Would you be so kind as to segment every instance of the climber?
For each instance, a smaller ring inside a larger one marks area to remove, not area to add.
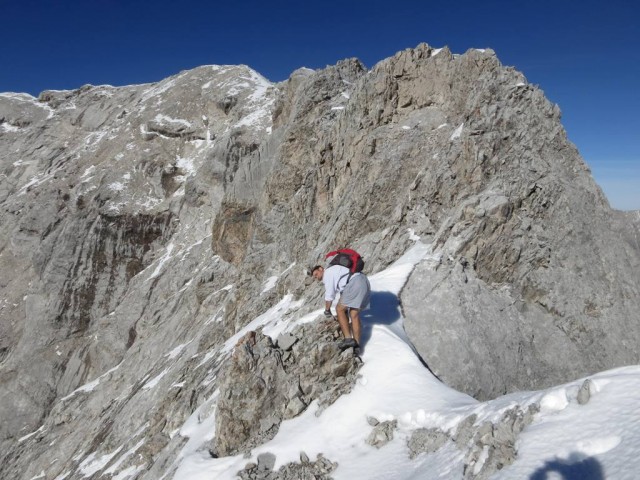
[[[336,294],[341,293],[336,309],[338,320],[344,339],[339,342],[338,347],[342,350],[353,348],[356,355],[360,355],[361,326],[360,311],[368,307],[370,298],[370,284],[368,278],[362,272],[351,273],[348,267],[340,265],[331,265],[327,268],[317,265],[310,270],[313,278],[324,283],[325,289],[325,309],[324,313],[326,317],[332,317],[331,306]]]

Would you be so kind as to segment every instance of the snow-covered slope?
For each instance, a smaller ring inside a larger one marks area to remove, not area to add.
[[[397,297],[416,263],[421,260],[438,262],[430,247],[419,242],[389,268],[370,277],[373,292],[371,306],[364,316],[363,364],[356,387],[318,415],[317,405],[312,405],[299,417],[283,422],[275,438],[252,451],[251,459],[242,455],[212,459],[206,446],[215,434],[213,430],[215,411],[207,418],[198,411],[187,422],[179,434],[191,438],[179,458],[175,480],[231,479],[249,463],[258,461],[258,456],[267,452],[276,455],[275,470],[290,462],[300,462],[301,451],[313,460],[319,453],[339,465],[331,475],[335,479],[385,479],[493,478],[635,479],[640,466],[640,367],[635,366],[613,370],[543,391],[511,394],[488,402],[481,403],[444,385],[424,366],[404,332],[402,314]],[[376,422],[396,422],[391,441],[378,448],[367,443]],[[434,439],[435,451],[412,452],[409,445],[421,429],[427,429],[432,438],[442,431],[440,441]],[[513,422],[504,422],[506,411],[534,412],[530,421],[514,431]],[[259,324],[277,334],[293,326],[283,327],[282,315],[271,315]],[[500,428],[511,428],[512,439],[500,437]],[[513,448],[513,459],[504,458],[504,450]],[[320,309],[304,318],[310,319],[321,314]]]

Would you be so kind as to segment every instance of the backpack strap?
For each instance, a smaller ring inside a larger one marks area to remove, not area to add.
[[[347,277],[347,280],[344,286],[341,291],[341,293],[349,282],[354,273],[350,271],[349,272],[344,274],[339,278],[337,283],[339,287],[339,285],[340,283],[344,277]]]

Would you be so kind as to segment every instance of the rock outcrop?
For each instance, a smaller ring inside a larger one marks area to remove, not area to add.
[[[291,335],[297,340],[288,349],[274,344],[268,336],[251,331],[240,339],[233,353],[220,373],[219,394],[216,413],[216,434],[212,449],[214,456],[225,456],[246,452],[274,437],[282,421],[296,416],[303,412],[314,400],[318,400],[319,413],[343,394],[349,393],[355,381],[360,362],[350,349],[341,352],[338,348],[339,330],[337,322],[329,319],[300,326]]]
[[[0,94],[0,420],[0,478],[86,478],[135,472],[137,480],[168,476],[186,442],[185,422],[221,430],[233,424],[206,425],[213,411],[225,412],[224,396],[235,389],[226,369],[235,368],[294,387],[299,376],[300,395],[276,390],[263,398],[277,424],[328,392],[347,392],[355,368],[318,344],[316,362],[346,369],[341,387],[330,384],[339,372],[311,378],[295,343],[284,349],[258,334],[250,352],[233,348],[248,331],[260,332],[261,321],[276,313],[293,324],[318,307],[322,288],[305,284],[305,269],[335,247],[348,245],[363,253],[370,274],[385,267],[419,237],[437,253],[417,266],[401,296],[408,333],[428,366],[445,382],[483,399],[520,388],[539,388],[611,367],[638,362],[640,291],[640,224],[636,213],[613,212],[560,124],[560,110],[514,69],[502,66],[492,51],[471,50],[460,56],[422,44],[385,60],[368,70],[354,58],[317,71],[299,69],[286,81],[275,85],[247,67],[204,66],[152,84],[126,87],[86,86],[76,90],[43,92],[37,99],[23,94]],[[235,445],[212,444],[212,453],[245,451],[267,437],[250,421]],[[324,464],[316,467],[328,476],[332,468]]]

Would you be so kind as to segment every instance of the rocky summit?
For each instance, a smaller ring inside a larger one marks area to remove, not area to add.
[[[298,69],[284,82],[272,83],[246,66],[203,66],[152,84],[118,87],[88,85],[72,91],[46,91],[38,95],[0,93],[0,475],[2,479],[171,478],[189,444],[185,432],[198,423],[204,431],[210,457],[244,453],[274,437],[283,421],[303,414],[312,402],[328,407],[350,391],[362,363],[336,349],[337,324],[322,319],[322,286],[310,282],[305,271],[332,249],[349,246],[363,254],[368,274],[384,270],[419,239],[433,251],[415,267],[400,295],[406,333],[427,367],[446,384],[482,400],[523,389],[539,389],[613,367],[640,363],[640,212],[614,212],[561,125],[560,110],[516,70],[502,65],[491,50],[470,50],[461,56],[422,44],[367,68],[354,58],[320,70]],[[330,478],[337,465],[331,458],[301,456],[300,462],[277,468],[266,453],[239,473],[240,478]],[[411,440],[412,455],[436,449],[450,438],[444,433],[426,430]],[[379,447],[394,435],[390,420],[370,441]]]

